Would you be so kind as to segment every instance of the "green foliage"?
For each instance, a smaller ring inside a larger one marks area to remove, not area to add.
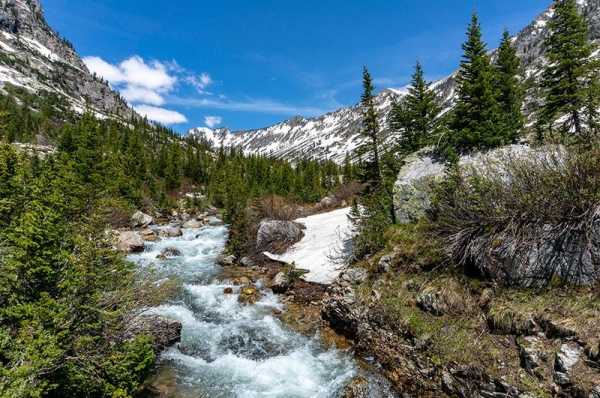
[[[432,138],[438,134],[439,130],[439,115],[441,110],[438,103],[435,92],[429,88],[429,83],[425,82],[423,69],[420,63],[417,63],[410,87],[407,94],[400,102],[393,105],[390,115],[389,123],[392,130],[402,132],[398,142],[398,151],[404,156],[414,152],[432,142]]]
[[[504,31],[494,65],[495,69],[496,87],[498,91],[498,99],[499,108],[501,113],[502,135],[508,142],[515,142],[524,126],[524,117],[522,111],[524,92],[519,78],[520,68],[520,60],[517,55],[516,50],[512,44],[512,40],[508,31]]]
[[[514,139],[503,130],[502,115],[498,101],[498,92],[495,86],[496,74],[488,56],[486,46],[482,39],[481,29],[477,15],[474,14],[467,33],[467,40],[463,46],[464,53],[457,79],[458,100],[454,109],[450,127],[451,133],[448,138],[449,145],[459,152],[474,149],[482,149],[494,147],[509,143]]]
[[[588,28],[584,19],[578,12],[576,0],[555,0],[554,5],[554,15],[549,24],[550,34],[545,42],[548,65],[545,70],[541,84],[544,91],[544,101],[543,106],[540,110],[538,120],[539,129],[551,133],[558,117],[566,116],[561,126],[562,133],[573,132],[580,136],[584,133],[584,128],[581,112],[586,101],[586,87],[589,83],[590,63],[589,59],[592,49],[589,39]]]

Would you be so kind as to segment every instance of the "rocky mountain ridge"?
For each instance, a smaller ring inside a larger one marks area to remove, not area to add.
[[[66,99],[73,110],[80,113],[88,108],[100,117],[116,117],[124,119],[131,118],[135,113],[120,96],[104,81],[90,72],[71,44],[51,28],[45,20],[40,0],[0,0],[0,86],[2,91],[6,93],[7,86],[11,85],[35,93],[48,92]]]
[[[328,159],[341,162],[361,144],[362,140],[359,134],[361,126],[361,110],[356,104],[315,118],[304,118],[298,117],[266,128],[246,131],[232,132],[226,129],[213,130],[205,128],[191,129],[188,134],[204,139],[216,147],[239,147],[246,153],[258,154],[294,160],[299,158]],[[526,87],[534,87],[534,83],[540,76],[546,61],[544,57],[544,40],[549,34],[547,24],[553,14],[553,10],[551,6],[514,37],[514,43],[519,57],[522,61]],[[393,136],[394,132],[390,131],[386,121],[394,101],[400,99],[404,94],[403,90],[385,89],[376,98],[376,106],[380,116],[380,123],[388,136]],[[596,43],[600,38],[600,0],[578,0],[578,4],[589,24],[591,37]],[[449,110],[453,105],[455,98],[455,72],[448,77],[432,84],[445,110]],[[529,88],[524,112],[531,117],[539,96],[534,88]],[[599,58],[600,52],[595,52],[594,56]]]

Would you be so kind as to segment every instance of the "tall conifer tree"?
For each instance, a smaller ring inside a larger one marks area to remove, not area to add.
[[[562,126],[564,132],[573,132],[579,135],[583,134],[583,122],[581,112],[586,100],[586,88],[589,70],[589,59],[592,49],[589,39],[588,28],[585,21],[578,11],[576,0],[555,0],[554,5],[554,15],[549,23],[550,35],[545,42],[548,65],[544,72],[541,85],[545,92],[544,104],[539,115],[538,122],[545,130],[552,130],[554,124],[559,117],[567,116]]]
[[[497,92],[494,86],[495,73],[490,63],[490,59],[487,53],[485,44],[482,40],[481,28],[477,15],[474,13],[467,34],[467,40],[463,45],[464,55],[457,78],[458,92],[458,99],[450,126],[452,133],[450,137],[450,141],[453,147],[460,151],[469,149],[494,147],[504,143],[503,136],[499,133],[500,127],[500,117],[497,99]]]
[[[514,141],[518,136],[524,124],[524,119],[522,111],[523,99],[523,91],[521,83],[519,79],[520,65],[520,60],[517,56],[516,50],[512,44],[510,35],[508,31],[504,31],[495,62],[496,76],[496,84],[498,91],[498,101],[503,123],[503,133],[507,141]]]
[[[398,143],[399,150],[403,155],[408,154],[417,150],[422,146],[426,144],[431,135],[435,134],[440,108],[435,93],[430,88],[424,77],[424,72],[421,64],[417,62],[408,93],[401,102],[394,104],[390,117],[390,126],[393,130],[401,132],[401,136]]]
[[[363,68],[363,93],[361,97],[361,104],[363,116],[363,123],[361,135],[367,140],[358,151],[365,161],[363,173],[363,181],[369,184],[371,190],[376,190],[381,188],[382,178],[380,159],[380,128],[374,102],[374,87],[371,75],[366,67]]]

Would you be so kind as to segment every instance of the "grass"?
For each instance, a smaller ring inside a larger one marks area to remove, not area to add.
[[[600,336],[600,297],[590,289],[556,289],[538,290],[495,287],[491,302],[486,308],[478,306],[484,290],[489,289],[489,285],[479,280],[467,277],[456,272],[444,270],[435,272],[391,272],[383,276],[386,282],[377,286],[381,296],[379,303],[391,330],[395,330],[424,357],[434,366],[446,366],[452,364],[481,370],[492,377],[503,380],[538,397],[550,397],[551,376],[541,381],[521,368],[516,336],[526,334],[529,319],[544,317],[564,326],[575,329],[580,339],[598,345],[597,341]],[[443,297],[458,298],[456,304],[463,302],[462,309],[437,316],[421,310],[417,304],[418,295],[426,291],[442,292]],[[553,339],[543,339],[549,358],[544,375],[551,375],[554,353],[560,345]],[[581,371],[580,385],[586,385],[598,375],[595,370]],[[363,300],[367,300],[373,289],[372,282],[368,282],[356,291]],[[492,332],[488,324],[491,318],[496,331]]]

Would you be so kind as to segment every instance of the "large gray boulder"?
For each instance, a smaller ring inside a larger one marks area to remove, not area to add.
[[[119,233],[117,243],[117,249],[124,253],[131,253],[140,252],[144,251],[144,241],[140,234],[134,231],[123,231]]]
[[[131,218],[131,223],[133,228],[145,228],[154,223],[154,219],[151,216],[144,213],[140,211],[136,211]]]
[[[426,148],[406,158],[404,164],[399,173],[394,188],[394,205],[398,222],[402,224],[408,224],[416,221],[424,215],[431,205],[432,189],[435,183],[443,180],[446,175],[446,166],[442,161],[435,158],[432,154],[431,148]],[[468,172],[469,167],[476,168],[482,166],[493,167],[502,174],[502,162],[508,159],[520,159],[543,155],[546,151],[534,149],[525,145],[511,145],[487,152],[462,156],[459,160],[459,166]]]
[[[182,326],[181,322],[165,318],[161,316],[153,315],[143,315],[134,318],[125,331],[124,336],[124,340],[131,340],[138,336],[143,335],[149,336],[153,338],[153,348],[156,354],[158,354],[167,348],[177,343],[181,340],[181,336]]]
[[[291,245],[301,240],[304,234],[302,225],[292,221],[268,220],[263,220],[259,226],[256,243],[258,249],[262,251],[268,251],[277,250],[280,246]]]

